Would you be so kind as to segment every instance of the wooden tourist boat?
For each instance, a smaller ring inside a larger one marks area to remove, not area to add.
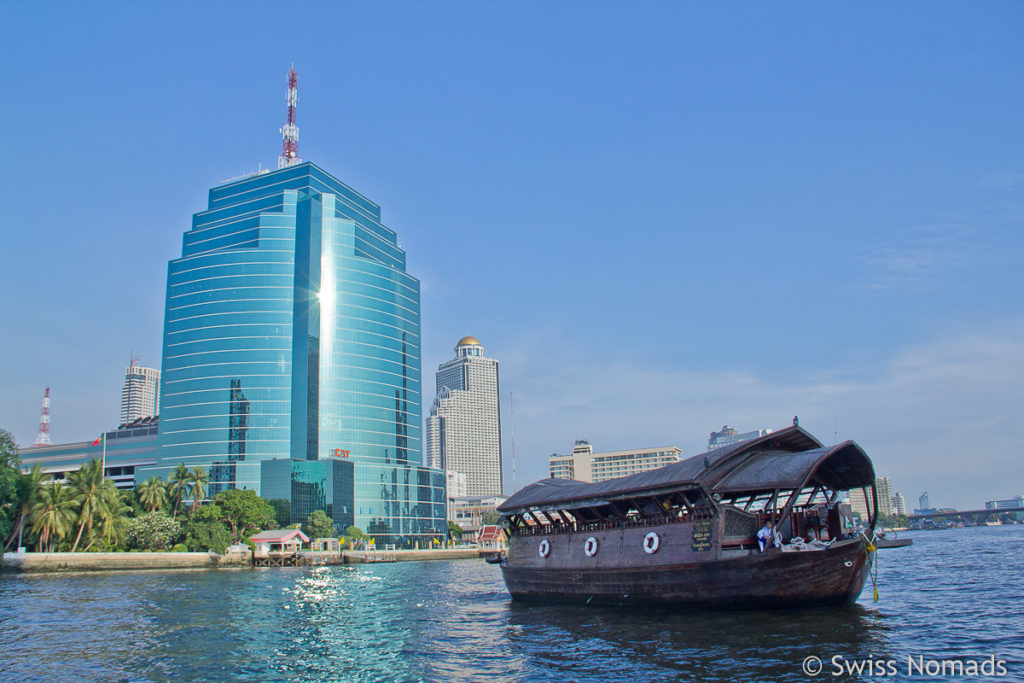
[[[500,568],[513,599],[591,603],[655,603],[713,607],[772,607],[845,603],[857,600],[871,571],[878,505],[873,465],[864,450],[851,440],[827,447],[797,425],[765,436],[731,445],[654,470],[594,484],[562,479],[545,479],[521,489],[498,508],[509,528],[509,548]],[[839,501],[844,491],[860,491],[870,508],[866,529],[856,529],[849,505]],[[774,523],[781,546],[760,551],[757,533],[767,519]],[[818,534],[808,526],[819,520]]]

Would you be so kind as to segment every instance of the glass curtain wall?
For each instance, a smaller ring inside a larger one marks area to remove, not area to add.
[[[211,468],[211,492],[233,487],[261,490],[260,461],[273,458],[303,460],[342,458],[354,463],[354,523],[384,543],[407,545],[444,536],[444,476],[422,467],[419,281],[405,272],[405,255],[394,232],[380,223],[380,207],[312,164],[307,163],[237,181],[211,190],[208,210],[195,214],[192,229],[185,234],[182,255],[169,265],[164,341],[160,456],[155,472],[166,477],[178,463]]]

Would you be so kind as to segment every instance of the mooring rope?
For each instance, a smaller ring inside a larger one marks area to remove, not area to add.
[[[872,561],[873,565],[869,571],[873,585],[873,601],[877,603],[879,600],[879,593],[877,584],[878,560],[877,549],[873,542],[873,539],[869,539],[862,531],[861,536],[866,543],[866,550],[868,554],[868,561]],[[876,536],[877,532],[873,532],[873,538]]]

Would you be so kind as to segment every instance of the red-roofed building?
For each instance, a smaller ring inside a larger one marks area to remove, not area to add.
[[[256,549],[254,554],[256,557],[265,556],[269,553],[298,553],[303,543],[309,543],[310,539],[299,529],[286,529],[282,530],[270,530],[261,532],[251,537]]]
[[[484,547],[503,547],[506,543],[506,537],[502,528],[496,525],[484,525],[479,531],[477,535],[477,543]]]

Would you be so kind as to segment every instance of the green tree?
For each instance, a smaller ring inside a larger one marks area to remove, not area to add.
[[[209,482],[209,474],[201,467],[196,467],[193,471],[189,479],[191,494],[193,498],[193,514],[199,506],[199,502],[206,496],[207,490],[207,485]]]
[[[224,523],[218,520],[206,521],[197,521],[193,518],[188,521],[185,526],[186,539],[185,543],[191,551],[202,551],[211,550],[222,555],[232,540],[230,532]]]
[[[460,539],[463,533],[463,530],[460,525],[457,524],[453,521],[448,521],[448,532],[450,538],[456,539]]]
[[[188,490],[191,474],[185,464],[179,463],[169,478],[168,494],[174,505],[172,516],[177,516],[179,508],[186,497]]]
[[[116,488],[112,481],[106,480],[103,489],[103,504],[98,509],[97,529],[99,534],[93,537],[84,550],[88,551],[98,539],[104,548],[110,550],[120,550],[124,540],[124,534],[128,516],[132,511],[132,506],[125,504],[121,491]]]
[[[250,532],[271,527],[276,524],[274,508],[250,489],[230,489],[216,494],[213,502],[222,509],[222,517],[229,525],[233,540],[239,540]]]
[[[333,537],[335,533],[333,521],[321,510],[315,510],[309,516],[303,526],[304,533],[311,539]]]
[[[137,496],[139,501],[147,511],[152,512],[165,507],[168,500],[167,488],[165,482],[159,477],[153,476],[138,485],[137,490]]]
[[[55,543],[65,537],[71,529],[74,523],[74,512],[76,504],[69,491],[63,484],[56,482],[50,482],[42,487],[38,500],[33,505],[30,513],[32,521],[31,530],[37,535],[38,541],[37,549],[43,552],[49,552]]]
[[[186,537],[185,541],[190,550],[197,551],[213,550],[218,553],[223,553],[232,540],[229,532],[223,521],[224,515],[223,509],[215,503],[202,506],[196,510],[185,525],[184,530]]]
[[[345,531],[345,537],[354,544],[365,540],[366,536],[364,532],[361,528],[354,526],[348,526]]]
[[[22,533],[30,515],[32,507],[39,499],[43,483],[47,477],[42,471],[40,466],[36,464],[29,473],[16,472],[15,481],[15,497],[9,510],[14,511],[13,524],[9,532],[9,536],[4,547],[5,552],[16,540],[21,547]]]
[[[166,550],[178,542],[182,535],[182,531],[180,523],[162,511],[154,511],[140,517],[129,519],[125,526],[125,541],[129,549],[150,550]]]
[[[112,481],[105,479],[101,459],[94,459],[69,475],[69,486],[78,506],[78,514],[77,518],[78,530],[76,538],[72,546],[71,553],[76,551],[85,531],[91,531],[96,520],[106,513],[105,508],[109,498],[109,489],[117,489]]]
[[[137,489],[119,489],[122,504],[129,508],[129,515],[137,517],[141,516],[147,512],[138,499]]]
[[[496,525],[500,522],[500,517],[497,511],[493,510],[489,510],[481,516],[481,525]]]
[[[0,429],[0,538],[6,539],[12,535],[12,531],[15,526],[20,502],[18,492],[18,482],[20,475],[20,465],[17,446],[12,436],[8,431]]]
[[[209,522],[213,521],[220,522],[224,521],[224,510],[217,503],[210,503],[199,508],[190,518],[199,522]]]

